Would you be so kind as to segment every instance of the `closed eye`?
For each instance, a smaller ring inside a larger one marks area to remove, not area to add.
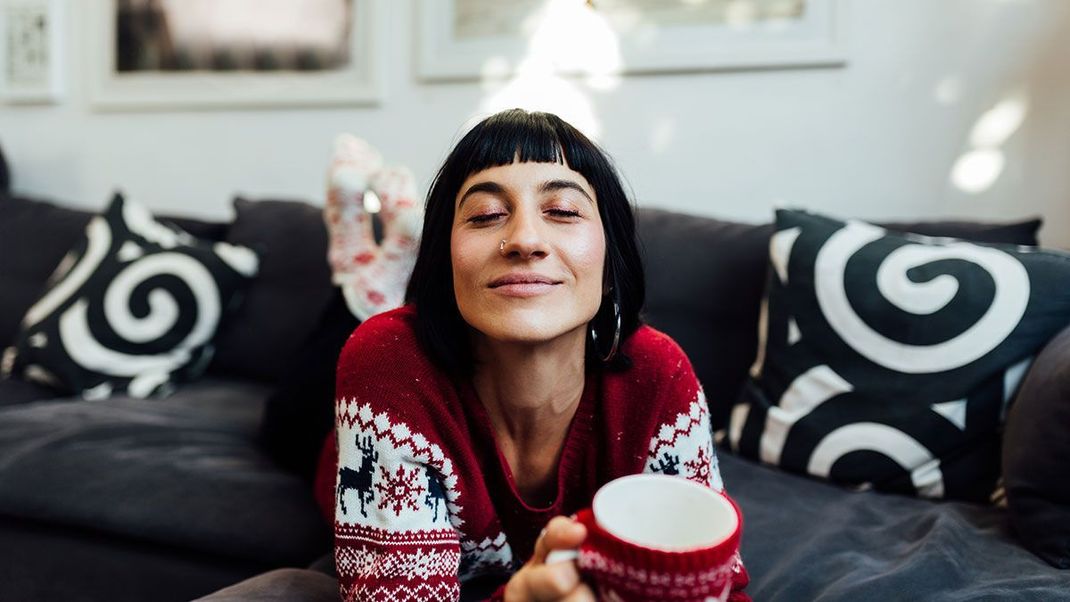
[[[572,210],[558,209],[551,209],[546,212],[555,217],[562,218],[571,218],[580,217],[580,213],[576,211]]]
[[[481,224],[488,223],[496,219],[505,215],[504,213],[490,213],[473,216],[466,221],[476,224]]]

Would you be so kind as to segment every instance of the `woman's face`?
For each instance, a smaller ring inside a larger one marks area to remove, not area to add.
[[[599,308],[603,292],[603,269],[605,257],[605,237],[594,191],[585,178],[567,166],[555,163],[516,162],[476,172],[464,181],[455,200],[455,212],[451,238],[451,255],[455,298],[463,319],[482,335],[498,341],[533,343],[549,341],[570,333],[583,334]]]

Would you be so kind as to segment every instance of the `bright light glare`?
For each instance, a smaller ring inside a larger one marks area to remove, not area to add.
[[[526,54],[516,67],[512,78],[501,87],[493,86],[481,104],[480,113],[487,114],[515,107],[555,113],[570,122],[591,138],[597,138],[601,132],[591,99],[575,82],[564,78],[561,73],[585,75],[587,85],[592,89],[609,90],[618,86],[622,63],[617,36],[608,22],[581,0],[550,0],[532,25]],[[494,74],[502,72],[503,60],[495,57],[484,64],[484,86],[490,84]]]
[[[1005,158],[1003,152],[997,149],[982,149],[965,153],[956,162],[951,173],[951,178],[954,185],[965,192],[975,194],[983,192],[991,187],[1002,173],[1005,165]]]
[[[365,211],[370,214],[374,214],[380,212],[382,205],[380,198],[371,190],[365,190],[363,196],[363,206]]]
[[[481,106],[481,113],[492,114],[500,111],[517,107],[532,111],[542,111],[554,113],[572,124],[591,138],[597,138],[600,133],[600,126],[589,98],[573,83],[551,73],[541,73],[529,72],[525,74],[519,74],[497,91],[486,97]]]
[[[1021,126],[1028,111],[1028,101],[1024,95],[1015,95],[1001,101],[994,107],[982,115],[972,130],[970,136],[970,143],[976,147],[996,147],[1001,145]]]

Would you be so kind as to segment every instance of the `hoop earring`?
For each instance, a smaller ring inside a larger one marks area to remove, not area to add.
[[[506,239],[501,239],[499,247],[499,253],[500,255],[505,256],[505,250],[504,248],[507,241]]]
[[[620,340],[622,326],[620,306],[614,298],[613,303],[615,322],[615,327],[611,346],[609,352],[605,356],[601,356],[600,359],[603,363],[608,363],[615,357],[618,351]],[[590,327],[590,333],[592,341],[597,351],[598,347],[598,336],[593,324]]]

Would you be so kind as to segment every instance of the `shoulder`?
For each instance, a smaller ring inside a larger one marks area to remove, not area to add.
[[[622,350],[632,361],[632,366],[627,372],[632,373],[633,377],[640,375],[660,380],[688,376],[695,377],[691,363],[683,349],[668,335],[648,325],[642,325],[624,344]]]
[[[411,305],[373,316],[358,326],[348,339],[338,359],[336,393],[338,397],[370,403],[374,406],[386,403],[400,410],[410,399],[418,407],[433,399],[438,399],[449,387],[450,379],[435,366],[418,341],[414,327],[415,310]]]
[[[385,361],[396,362],[417,362],[430,361],[417,339],[415,328],[415,308],[407,305],[396,309],[373,316],[360,324],[352,333],[345,344],[339,358],[339,368],[364,365],[375,366]]]
[[[631,367],[622,372],[607,374],[605,383],[613,383],[613,389],[629,397],[637,397],[651,400],[647,409],[658,415],[689,410],[689,405],[701,395],[701,386],[695,374],[691,363],[683,349],[668,335],[648,325],[642,325],[624,344],[623,351],[631,360]]]

